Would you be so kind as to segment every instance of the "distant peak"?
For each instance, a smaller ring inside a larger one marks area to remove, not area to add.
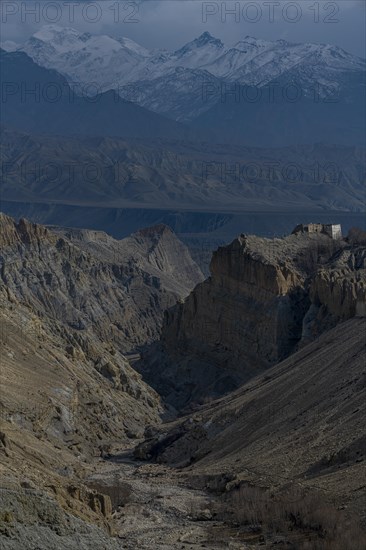
[[[196,49],[204,47],[208,45],[211,45],[221,49],[224,45],[221,40],[214,37],[208,32],[206,31],[197,38],[183,46],[183,47],[174,53],[179,57],[188,53]]]
[[[56,24],[47,24],[49,25],[44,25],[41,30],[44,30],[56,32],[62,32],[64,29],[64,27],[62,27]]]
[[[7,40],[1,43],[1,47],[4,51],[9,52],[13,52],[17,50],[20,47],[19,44],[9,40]]]
[[[246,35],[243,40],[243,42],[250,44],[256,44],[264,42],[264,40],[259,39],[255,37],[248,35]]]
[[[256,48],[259,48],[270,47],[272,43],[268,41],[247,35],[245,37],[234,45],[234,48],[239,49],[246,48],[252,46]]]
[[[72,28],[64,27],[54,24],[53,24],[43,26],[40,30],[33,34],[33,37],[43,41],[49,41],[55,38],[55,35],[68,35],[79,36],[80,34],[78,31]]]
[[[213,36],[207,31],[206,31],[200,35],[194,42],[195,42],[200,45],[203,45],[208,43],[212,43],[220,46],[224,46],[221,40],[216,38]]]
[[[153,237],[160,237],[164,234],[166,233],[173,234],[173,232],[170,227],[162,223],[161,224],[157,224],[153,226],[148,227],[141,229],[137,232],[137,235],[150,238]]]
[[[198,39],[206,40],[210,40],[210,39],[214,38],[208,31],[204,31],[206,32],[202,33]]]

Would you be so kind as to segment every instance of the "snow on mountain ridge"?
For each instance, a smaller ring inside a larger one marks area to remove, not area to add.
[[[57,25],[46,25],[19,48],[29,55],[36,63],[47,68],[55,69],[62,74],[71,82],[84,87],[91,83],[98,85],[100,92],[118,88],[119,84],[124,84],[134,69],[150,56],[149,52],[128,38],[119,39],[106,35],[96,35],[88,33],[83,33],[71,28],[64,28]],[[96,90],[95,86],[91,86],[90,90]]]
[[[63,35],[65,36],[70,35],[79,36],[80,34],[76,29],[69,27],[62,27],[58,25],[54,24],[45,25],[39,30],[34,33],[33,36],[39,39],[44,41],[48,41],[54,39],[58,35]]]
[[[186,110],[192,102],[192,115],[200,110],[193,94],[199,94],[198,80],[202,80],[202,70],[211,76],[206,82],[215,82],[217,88],[219,80],[247,85],[263,86],[288,74],[297,78],[306,91],[311,84],[320,86],[326,91],[335,89],[346,81],[344,74],[350,71],[365,71],[365,61],[337,47],[328,44],[292,43],[284,40],[268,41],[248,36],[229,47],[206,31],[174,52],[162,49],[149,51],[129,38],[116,38],[105,35],[95,35],[53,25],[48,25],[37,32],[24,44],[17,48],[28,54],[39,65],[57,70],[71,82],[86,85],[92,82],[99,86],[99,92],[117,88],[123,96],[127,96],[134,102],[134,89],[137,103],[158,112],[177,113],[177,100],[182,101],[182,91]],[[173,86],[172,77],[179,68],[191,70],[179,82],[185,90],[179,90]],[[164,78],[167,88],[172,92],[178,90],[170,96],[164,93]],[[148,95],[141,91],[142,82],[149,91]],[[179,111],[179,117],[190,118],[189,112],[185,115]]]
[[[225,46],[221,40],[214,37],[208,32],[206,31],[192,41],[186,44],[181,48],[175,51],[174,54],[175,56],[180,57],[181,54],[194,49],[201,48],[209,44],[218,48],[222,48]]]
[[[138,54],[145,57],[149,57],[151,54],[151,52],[134,41],[128,38],[124,37],[118,39],[118,43],[119,42],[125,47],[132,51],[134,51]]]
[[[72,28],[64,28],[57,25],[47,25],[37,32],[20,48],[32,57],[32,38],[52,45],[57,52],[69,54],[78,50],[83,50],[83,57],[87,56],[89,49],[100,49],[100,55],[108,56],[112,53],[120,51],[122,58],[125,54],[138,56],[135,61],[142,65],[153,61],[157,71],[156,77],[160,77],[163,71],[170,72],[173,65],[178,65],[188,68],[197,69],[205,67],[215,76],[222,76],[222,57],[230,53],[229,57],[233,55],[233,50],[241,51],[242,56],[236,52],[237,61],[234,65],[236,69],[266,52],[274,52],[274,56],[268,57],[282,58],[284,54],[288,60],[286,68],[288,70],[292,57],[297,61],[298,55],[306,57],[309,49],[319,51],[322,59],[330,64],[338,62],[343,59],[346,65],[364,65],[365,61],[352,55],[337,47],[327,44],[291,43],[284,40],[278,40],[273,42],[252,37],[248,35],[232,46],[227,46],[219,39],[206,32],[201,35],[174,52],[163,50],[150,51],[128,38],[115,38],[105,35],[92,35],[88,33],[82,33]],[[63,66],[62,59],[44,59],[43,62],[62,72],[68,68]],[[132,76],[138,76],[139,68],[135,66]],[[257,67],[264,64],[264,59],[258,58]],[[111,67],[112,72],[118,72],[119,66]],[[38,51],[37,62],[42,64]],[[293,52],[293,56],[289,56],[287,52]]]

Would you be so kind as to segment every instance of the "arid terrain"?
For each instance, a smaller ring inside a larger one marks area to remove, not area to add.
[[[364,548],[366,517],[365,498],[365,328],[366,252],[364,234],[353,230],[347,239],[335,240],[326,235],[296,234],[273,240],[244,235],[213,253],[210,276],[206,281],[187,249],[167,226],[150,227],[119,241],[102,232],[43,226],[1,215],[1,421],[0,446],[1,494],[0,529],[3,549],[152,549],[241,549],[270,548],[356,550]]]
[[[310,1],[202,2],[173,0],[13,2],[1,1],[0,91],[0,550],[366,550],[366,115],[365,2],[360,0]]]

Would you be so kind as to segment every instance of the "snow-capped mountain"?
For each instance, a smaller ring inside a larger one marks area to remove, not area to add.
[[[115,89],[121,84],[129,81],[128,75],[138,66],[151,56],[150,52],[131,40],[126,38],[116,39],[106,35],[92,35],[88,33],[81,33],[71,28],[63,28],[56,25],[47,25],[37,32],[18,49],[26,53],[38,64],[43,67],[55,69],[66,77],[70,83],[77,83],[86,88],[90,85],[90,94],[95,93],[96,87],[90,84],[97,84],[99,92]]]
[[[4,43],[2,47],[7,50],[19,49],[26,53],[38,64],[44,67],[55,69],[66,77],[70,83],[82,85],[84,93],[94,94],[96,89],[91,83],[96,84],[99,92],[116,88],[122,96],[147,108],[179,120],[191,120],[212,106],[213,102],[220,101],[222,86],[226,83],[263,87],[275,81],[294,83],[309,96],[315,91],[323,98],[344,89],[350,75],[364,73],[366,66],[365,60],[352,55],[337,47],[326,44],[292,43],[282,40],[271,42],[247,36],[232,46],[228,46],[207,32],[173,52],[162,50],[149,51],[130,39],[83,33],[71,28],[63,28],[56,25],[49,25],[44,27],[18,48],[13,44]],[[210,87],[209,101],[202,97],[203,83]]]
[[[211,63],[215,63],[218,57],[222,55],[226,48],[225,47],[221,40],[215,38],[207,32],[204,32],[201,36],[190,42],[175,52],[171,57],[171,61],[177,63],[181,66],[194,69],[197,68],[201,68]]]

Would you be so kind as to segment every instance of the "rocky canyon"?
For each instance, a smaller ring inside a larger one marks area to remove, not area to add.
[[[209,278],[205,279],[187,248],[165,224],[143,229],[119,241],[100,231],[39,225],[1,215],[1,407],[0,462],[2,481],[1,533],[5,549],[44,547],[45,536],[55,548],[106,548],[216,549],[265,547],[320,548],[324,539],[335,550],[346,550],[351,530],[354,534],[353,549],[363,548],[366,511],[362,497],[365,439],[363,424],[364,396],[366,258],[365,235],[356,230],[337,240],[325,234],[296,233],[280,238],[268,239],[243,234],[212,253]]]

